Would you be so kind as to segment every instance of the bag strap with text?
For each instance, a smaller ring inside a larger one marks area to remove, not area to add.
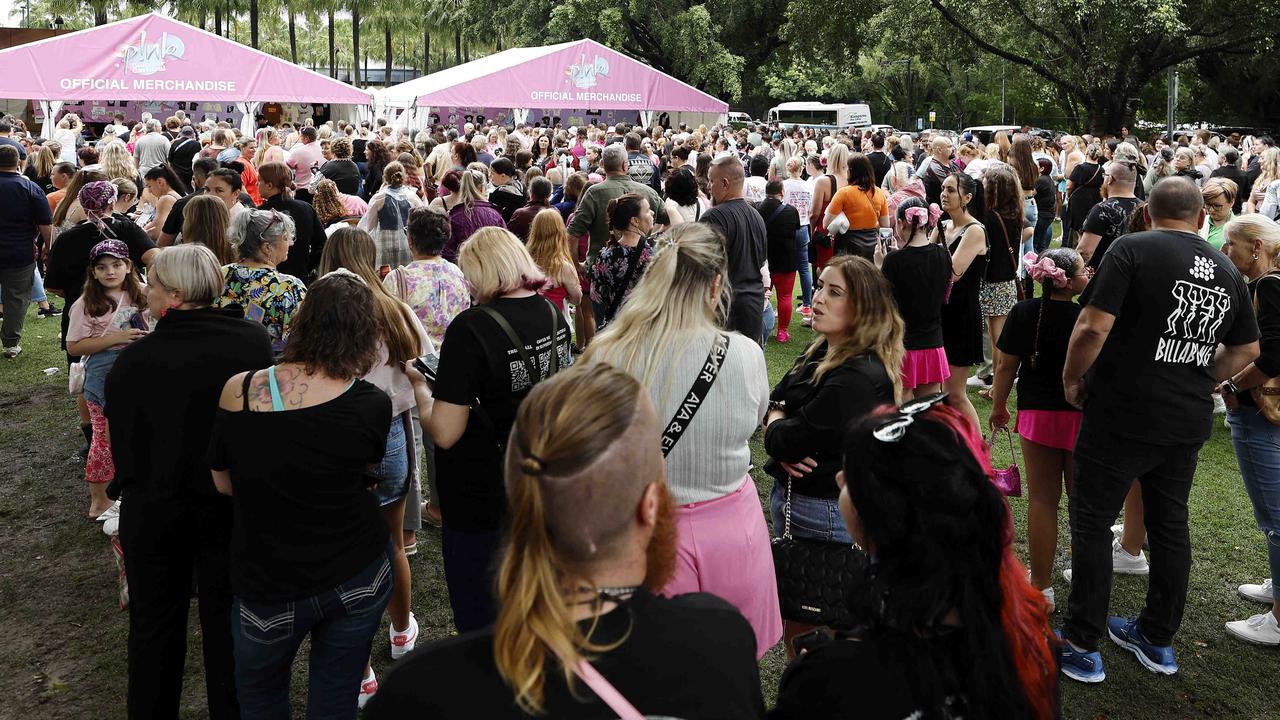
[[[688,426],[716,380],[729,346],[729,335],[720,332],[690,390],[663,431],[662,440],[662,449],[664,457],[668,456]]]

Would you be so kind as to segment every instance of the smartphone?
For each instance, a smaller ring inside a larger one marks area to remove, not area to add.
[[[413,363],[414,367],[425,376],[428,382],[434,383],[436,379],[439,357],[437,353],[429,353],[414,359]]]
[[[149,332],[150,329],[142,313],[138,312],[131,316],[129,322],[130,327]]]
[[[892,250],[892,228],[879,228],[879,240],[885,251],[887,253]]]

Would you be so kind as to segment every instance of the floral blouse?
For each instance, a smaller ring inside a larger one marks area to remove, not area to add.
[[[471,306],[471,300],[462,271],[453,263],[439,257],[433,259],[415,260],[390,272],[382,281],[387,290],[410,306],[418,317],[433,343],[438,346],[442,343],[445,332],[454,317]]]
[[[306,286],[299,278],[268,268],[250,268],[242,264],[234,263],[223,267],[225,285],[223,295],[214,302],[215,307],[239,306],[244,309],[245,317],[260,322],[267,328],[276,352],[282,351],[289,325],[305,296]]]
[[[646,236],[633,248],[617,243],[611,243],[602,248],[587,269],[587,276],[591,284],[590,296],[593,302],[603,305],[602,323],[610,322],[634,289],[656,252],[656,243],[653,237]],[[639,252],[634,273],[628,278],[633,256]],[[626,287],[620,287],[626,282]]]

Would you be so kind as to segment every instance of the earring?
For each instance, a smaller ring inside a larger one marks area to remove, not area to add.
[[[1254,253],[1252,259],[1255,261],[1259,259],[1259,257],[1257,253]]]

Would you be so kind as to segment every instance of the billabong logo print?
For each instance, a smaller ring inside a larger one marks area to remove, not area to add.
[[[1217,333],[1231,308],[1231,297],[1223,287],[1209,287],[1187,280],[1179,280],[1174,283],[1171,293],[1177,305],[1168,317],[1163,335],[1158,341],[1154,360],[1159,362],[1176,363],[1193,363],[1201,367],[1207,367],[1212,363],[1217,343]],[[1201,282],[1211,282],[1216,274],[1216,264],[1208,258],[1197,257],[1189,271],[1190,276]]]

